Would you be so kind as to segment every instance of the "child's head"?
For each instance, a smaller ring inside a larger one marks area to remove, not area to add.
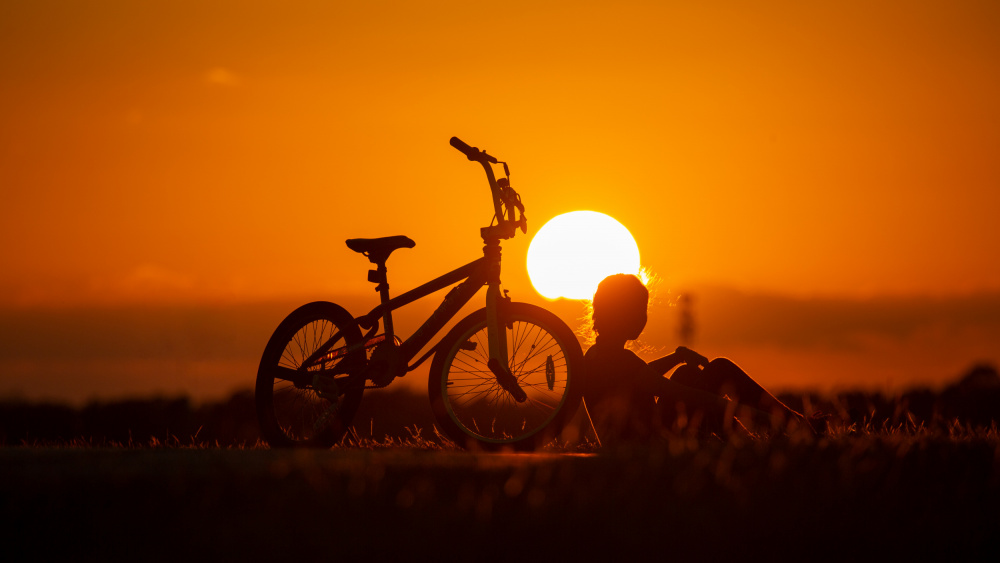
[[[598,334],[609,338],[631,340],[637,339],[647,323],[647,306],[649,294],[647,289],[636,275],[616,274],[607,277],[599,284],[593,299],[593,328]]]

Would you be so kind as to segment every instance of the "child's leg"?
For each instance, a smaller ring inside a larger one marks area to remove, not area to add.
[[[733,362],[724,358],[715,358],[703,370],[693,366],[683,365],[676,370],[671,379],[688,386],[704,390],[720,396],[724,395],[741,403],[765,412],[779,411],[794,416],[801,416],[790,409],[768,392]]]
[[[675,376],[663,383],[669,383],[664,394],[659,397],[654,418],[655,431],[664,430],[724,435],[733,430],[733,413],[730,409],[732,404],[715,393],[695,387],[690,387],[677,381]],[[681,366],[681,370],[688,366]],[[701,371],[692,367],[693,370]]]
[[[693,365],[684,364],[678,367],[670,377],[670,380],[692,388],[699,389],[717,395],[721,396],[718,387],[706,378],[703,377],[703,370]]]

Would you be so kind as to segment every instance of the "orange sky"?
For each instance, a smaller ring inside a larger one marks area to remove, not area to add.
[[[406,234],[418,245],[394,255],[389,267],[394,289],[404,289],[479,256],[478,230],[493,213],[481,171],[446,144],[453,134],[509,161],[533,230],[559,213],[584,208],[608,213],[631,229],[644,262],[671,289],[703,284],[804,297],[941,296],[1000,290],[1000,238],[994,221],[1000,202],[1000,9],[996,2],[652,2],[292,2],[119,1],[84,4],[50,1],[6,3],[0,8],[0,237],[0,307],[235,302],[369,294],[365,261],[343,246],[344,238]],[[505,279],[516,299],[537,300],[523,267],[529,236],[505,244]]]
[[[339,289],[367,291],[361,262],[341,242],[348,237],[406,233],[419,244],[392,264],[398,288],[478,254],[477,230],[491,215],[482,174],[446,144],[452,134],[508,159],[534,228],[560,212],[588,208],[611,214],[634,232],[646,266],[676,285],[701,282],[798,294],[938,294],[1000,288],[1000,239],[992,220],[1000,202],[1000,6],[993,2],[852,2],[806,7],[797,2],[713,3],[693,9],[682,3],[505,3],[502,9],[474,3],[298,3],[277,8],[268,3],[105,2],[92,6],[34,2],[3,6],[0,21],[0,162],[3,302],[250,298]],[[505,247],[510,284],[522,283],[527,236]]]

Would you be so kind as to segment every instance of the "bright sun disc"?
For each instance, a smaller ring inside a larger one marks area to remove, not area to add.
[[[599,282],[609,275],[620,273],[637,274],[640,266],[638,247],[633,237],[623,225],[608,215],[591,211],[576,211],[557,216],[546,223],[534,236],[527,252],[527,267],[530,279],[536,290],[546,298],[591,299]]]

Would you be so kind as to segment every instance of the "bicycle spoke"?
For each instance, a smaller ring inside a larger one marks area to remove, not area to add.
[[[467,319],[461,331],[449,336],[454,340],[448,356],[438,362],[433,376],[441,384],[430,387],[432,394],[440,392],[442,401],[435,403],[435,413],[447,434],[463,445],[470,437],[486,444],[538,445],[550,435],[540,432],[551,424],[561,425],[570,396],[568,354],[579,354],[579,348],[566,348],[577,345],[571,331],[549,313],[531,305],[515,304],[500,321],[507,357],[502,359],[525,396],[519,402],[486,365],[490,361],[489,336],[485,312]]]
[[[488,397],[491,392],[494,388],[490,387],[482,391],[471,396],[466,398],[464,402],[458,403],[459,406],[467,406],[472,403],[476,401],[479,397],[486,396]],[[459,399],[469,394],[463,394]]]
[[[301,307],[288,316],[279,326],[265,350],[258,373],[256,399],[263,437],[273,446],[328,446],[340,440],[360,401],[364,386],[357,386],[345,360],[361,352],[361,336],[353,317],[342,308],[332,303],[316,302]],[[329,351],[338,346],[343,345],[343,352],[327,357]],[[315,390],[313,385],[321,385],[322,391]]]

